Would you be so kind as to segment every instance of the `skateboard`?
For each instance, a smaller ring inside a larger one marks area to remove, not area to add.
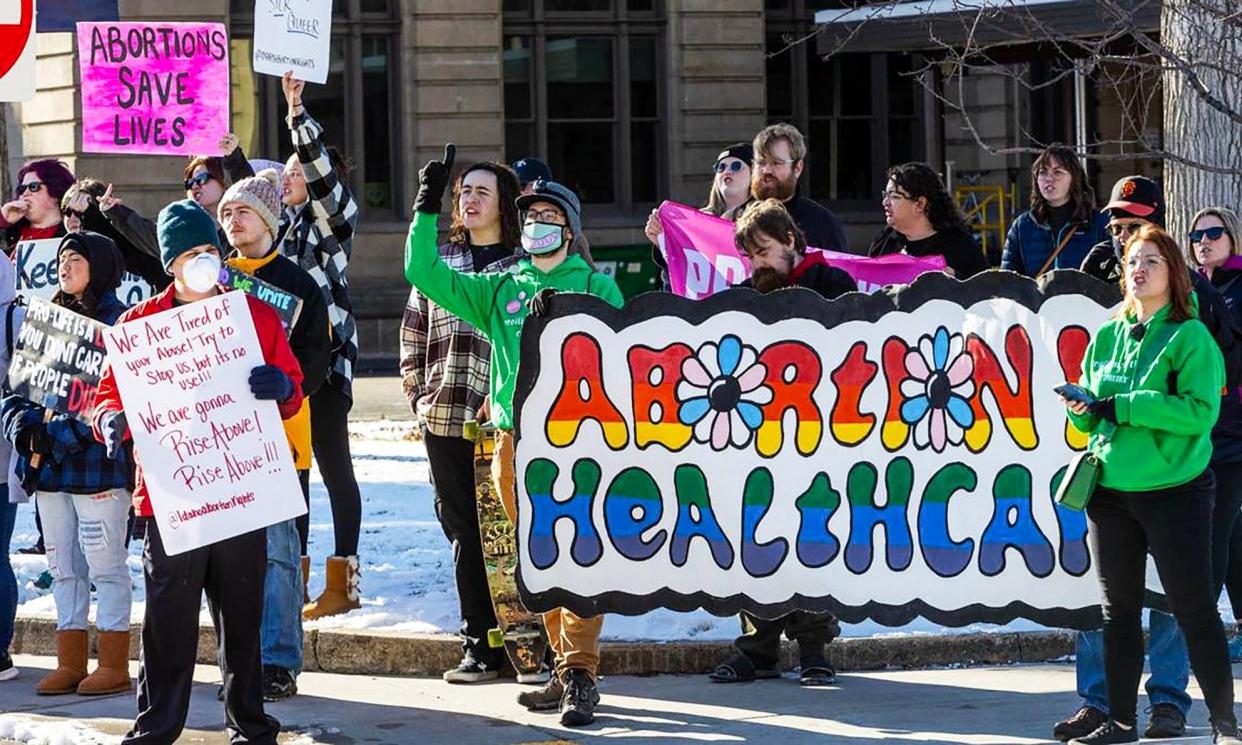
[[[538,683],[548,681],[550,673],[546,661],[549,645],[540,615],[528,611],[520,601],[514,577],[518,559],[515,527],[506,514],[499,493],[493,488],[491,469],[494,447],[494,427],[481,427],[468,421],[465,436],[475,442],[475,490],[480,533],[487,580],[498,627],[488,632],[488,645],[493,648],[503,647],[520,683]]]

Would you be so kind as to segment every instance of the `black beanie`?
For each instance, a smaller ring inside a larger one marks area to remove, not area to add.
[[[124,272],[123,258],[116,244],[109,237],[89,231],[82,231],[67,234],[62,240],[58,248],[57,261],[63,251],[73,251],[86,258],[89,264],[90,279],[88,285],[97,299],[120,287]]]

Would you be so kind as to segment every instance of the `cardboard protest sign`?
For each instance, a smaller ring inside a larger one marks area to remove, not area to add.
[[[28,300],[36,297],[50,300],[59,291],[58,250],[62,238],[18,242],[14,255],[16,269],[18,294]],[[138,275],[126,272],[117,291],[117,298],[127,306],[132,306],[154,295],[154,288]]]
[[[223,24],[195,23],[78,23],[77,32],[82,97],[83,145],[84,152],[177,155],[216,152],[218,139],[229,131],[229,81],[228,38]]]
[[[90,424],[96,395],[106,356],[102,332],[107,325],[36,297],[31,300],[18,334],[6,381],[13,393],[46,408],[72,416],[83,423]]]
[[[238,290],[255,297],[271,306],[278,314],[288,337],[300,314],[302,307],[302,300],[292,293],[285,291],[263,280],[227,265],[222,265],[219,282],[226,287]]]
[[[177,554],[305,514],[306,510],[276,403],[253,399],[248,382],[250,371],[265,362],[244,294],[231,292],[105,329],[104,337],[156,517],[168,554]]]
[[[747,257],[736,248],[732,222],[703,213],[691,207],[666,200],[659,208],[659,216],[663,230],[659,246],[666,263],[671,289],[674,293],[692,299],[702,299],[739,283],[748,278],[751,271]],[[915,257],[898,255],[870,258],[810,247],[807,251],[820,251],[830,265],[838,267],[853,276],[861,292],[873,292],[884,286],[909,283],[924,272],[944,270],[946,263],[943,257]]]
[[[744,608],[769,619],[794,610],[831,611],[845,620],[901,625],[918,616],[951,626],[1026,618],[1049,626],[1091,628],[1100,620],[1085,514],[1058,507],[1052,497],[1072,455],[1086,446],[1051,389],[1078,378],[1087,342],[1119,299],[1117,289],[1076,272],[1055,272],[1040,284],[1008,272],[987,272],[964,283],[933,272],[894,293],[850,294],[831,303],[805,290],[762,294],[736,289],[695,303],[669,294],[643,294],[619,310],[581,294],[558,300],[550,317],[526,320],[516,398],[519,584],[526,606],[535,612],[563,606],[582,614],[640,614],[658,607],[729,614]]]
[[[256,0],[254,18],[254,47],[252,65],[255,72],[281,77],[292,69],[294,78],[319,84],[326,83],[329,69],[332,16],[332,0]]]
[[[14,102],[27,100],[34,96],[36,88],[36,22],[36,0],[11,0],[0,4],[0,102]]]

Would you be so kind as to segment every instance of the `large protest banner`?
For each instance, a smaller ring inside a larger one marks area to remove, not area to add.
[[[732,222],[703,213],[694,208],[666,200],[658,209],[663,231],[659,247],[666,263],[672,292],[691,299],[702,299],[739,283],[750,276],[750,265],[745,256],[736,248]],[[867,258],[833,251],[823,250],[826,262],[853,275],[861,291],[872,292],[888,285],[909,283],[924,272],[944,270],[946,263],[941,256],[919,258],[901,255]]]
[[[17,293],[28,300],[36,297],[49,300],[59,291],[58,250],[61,238],[18,242],[14,255],[17,278]],[[117,292],[118,299],[127,306],[132,306],[154,295],[154,288],[139,276],[126,271]]]
[[[177,554],[305,514],[306,510],[278,410],[274,402],[254,400],[247,382],[251,369],[265,363],[244,294],[232,292],[105,329],[104,338],[160,530],[169,554]]]
[[[46,408],[72,416],[83,423],[90,424],[98,385],[102,375],[106,354],[102,333],[106,325],[37,297],[30,300],[28,309],[17,336],[13,357],[8,370],[7,383],[13,393]]]
[[[254,45],[252,65],[255,72],[281,77],[291,69],[295,78],[318,84],[326,83],[329,69],[332,14],[332,0],[256,0],[254,17]]]
[[[846,620],[902,625],[918,615],[949,626],[1027,618],[1046,625],[1087,628],[1098,622],[1098,587],[1093,575],[1084,514],[1055,506],[1052,496],[1071,456],[1087,439],[1071,427],[1052,388],[1080,377],[1080,362],[1090,337],[1119,299],[1117,289],[1076,272],[1056,272],[1037,283],[1009,272],[988,272],[963,283],[937,272],[890,292],[849,294],[831,303],[803,289],[764,294],[737,289],[695,303],[669,294],[644,294],[618,310],[587,296],[557,297],[552,316],[525,322],[516,402],[519,586],[532,611],[565,606],[581,614],[639,614],[658,607],[728,614],[744,608],[769,618],[797,609],[834,612]]]
[[[79,23],[77,33],[81,83],[83,152],[176,155],[187,155],[216,152],[218,139],[229,131],[229,81],[228,38],[223,24],[195,23]]]

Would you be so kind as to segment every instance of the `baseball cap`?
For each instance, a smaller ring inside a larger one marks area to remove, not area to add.
[[[532,193],[518,197],[515,203],[519,210],[525,211],[532,204],[540,201],[555,203],[565,211],[569,224],[573,231],[575,236],[582,234],[581,225],[581,207],[579,198],[571,189],[557,182],[545,180],[537,180]]]
[[[542,179],[549,182],[553,182],[553,175],[549,166],[540,159],[531,157],[519,159],[511,165],[518,177],[519,184],[524,187],[531,182]]]
[[[1123,177],[1114,184],[1109,201],[1101,211],[1108,212],[1119,211],[1135,217],[1146,218],[1157,224],[1163,224],[1164,212],[1163,194],[1160,186],[1150,179],[1139,175]]]

